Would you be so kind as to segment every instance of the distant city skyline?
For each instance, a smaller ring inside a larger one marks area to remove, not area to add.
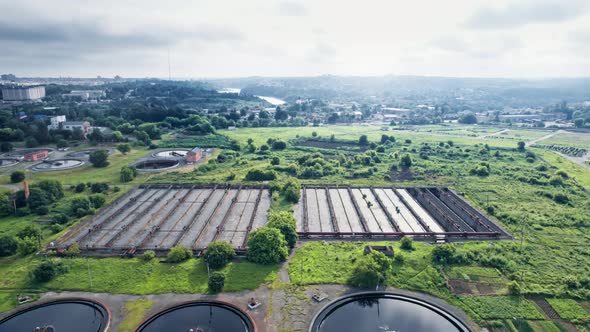
[[[170,51],[172,77],[177,79],[259,76],[281,77],[288,76],[346,75],[370,76],[393,75],[530,78],[590,76],[590,2],[583,0],[503,0],[492,2],[482,0],[416,1],[408,2],[380,0],[352,1],[320,0],[180,1],[105,1],[84,3],[63,0],[45,1],[24,0],[0,2],[0,46],[0,73],[12,73],[20,77],[134,77],[151,77],[168,78],[168,51]]]

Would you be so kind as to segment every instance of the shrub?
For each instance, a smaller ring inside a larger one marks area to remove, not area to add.
[[[361,145],[368,145],[368,139],[367,135],[361,135],[359,138],[358,144]]]
[[[450,244],[443,244],[435,247],[432,252],[432,259],[434,263],[439,263],[443,264],[452,262],[452,259],[456,251],[456,247],[454,245]]]
[[[107,192],[109,187],[108,183],[93,183],[90,187],[92,192],[95,193],[103,193]]]
[[[24,180],[25,179],[25,175],[24,171],[15,171],[11,173],[10,177],[11,183],[18,183]]]
[[[271,212],[268,217],[267,227],[277,228],[283,235],[289,247],[293,248],[298,240],[298,236],[296,230],[296,222],[293,216],[290,212],[283,211],[281,212]]]
[[[518,282],[514,280],[512,281],[511,281],[507,284],[509,292],[512,295],[520,295],[522,291],[520,286]]]
[[[89,201],[93,208],[98,209],[104,205],[106,201],[106,196],[103,194],[96,194],[88,196]]]
[[[280,163],[280,158],[275,156],[275,157],[272,158],[270,163],[272,164],[270,165],[279,165]]]
[[[271,170],[267,170],[253,169],[254,170],[249,170],[245,177],[246,182],[247,181],[268,181],[276,179],[276,172],[275,172]]]
[[[208,288],[210,292],[214,293],[219,292],[223,289],[225,281],[225,275],[221,272],[212,272],[210,276],[208,282]]]
[[[409,237],[405,236],[401,238],[400,244],[401,242],[400,247],[401,249],[411,251],[415,249],[413,245],[413,239]]]
[[[525,151],[525,142],[521,141],[520,140],[517,144],[517,150],[522,152]]]
[[[80,193],[84,191],[86,187],[86,184],[84,183],[78,183],[75,187],[75,192]]]
[[[248,259],[256,263],[263,264],[275,264],[285,260],[288,254],[288,246],[287,242],[282,234],[278,229],[269,227],[262,227],[250,233],[247,244],[248,244],[248,250],[247,255]]]
[[[23,228],[16,235],[18,239],[30,238],[28,237],[37,239],[41,236],[41,232],[40,228],[32,224],[29,224]]]
[[[35,253],[39,248],[38,238],[30,237],[26,237],[19,240],[17,246],[17,252],[22,256],[26,256],[30,254]]]
[[[391,268],[391,261],[382,253],[377,251],[373,251],[369,254],[357,262],[352,272],[352,276],[349,280],[349,284],[358,287],[371,287],[376,285],[385,280],[387,273]]]
[[[569,198],[566,194],[560,193],[558,193],[554,195],[553,198],[554,201],[559,204],[566,204],[569,202]]]
[[[284,150],[287,146],[286,142],[285,142],[281,140],[277,140],[273,142],[271,147],[272,147],[273,150]]]
[[[123,166],[120,171],[120,181],[123,182],[129,182],[133,180],[136,174],[136,172],[132,167],[125,165],[127,166]]]
[[[120,144],[117,146],[117,150],[121,152],[124,155],[131,151],[131,146],[128,144]]]
[[[61,262],[53,260],[45,260],[32,271],[32,276],[35,281],[40,282],[47,282],[53,279],[57,275],[66,271],[66,269]]]
[[[16,254],[18,245],[18,241],[14,238],[9,236],[2,236],[4,237],[0,237],[0,257],[10,256]]]
[[[150,261],[156,257],[156,255],[154,251],[152,250],[147,250],[142,254],[141,259],[144,261]]]
[[[192,253],[190,249],[180,246],[173,246],[167,256],[167,261],[171,262],[176,263],[182,262],[188,260],[192,255]]]
[[[236,254],[234,250],[230,244],[224,241],[212,241],[209,245],[205,254],[205,258],[207,262],[210,267],[216,269],[224,267]]]

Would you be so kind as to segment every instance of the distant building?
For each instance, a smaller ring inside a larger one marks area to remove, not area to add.
[[[48,157],[49,153],[47,150],[41,150],[39,151],[33,152],[25,154],[24,156],[24,160],[27,161],[36,161],[41,160]]]
[[[51,130],[55,130],[60,129],[60,124],[66,122],[66,116],[64,115],[58,115],[60,116],[55,116],[50,118],[50,124],[48,125],[48,129]]]
[[[16,87],[12,87],[2,88],[2,96],[4,101],[25,101],[38,100],[45,97],[45,86],[31,86],[27,87],[21,86]]]
[[[201,159],[202,157],[202,149],[197,147],[196,147],[189,151],[188,151],[185,158],[187,163],[194,163]]]
[[[68,130],[72,131],[76,129],[80,129],[84,134],[85,135],[89,134],[91,131],[91,127],[89,122],[87,121],[66,121],[61,123],[61,129]]]
[[[72,90],[71,92],[67,94],[63,94],[62,96],[68,98],[72,98],[79,99],[83,101],[94,100],[98,100],[105,97],[106,95],[104,91],[102,90]]]

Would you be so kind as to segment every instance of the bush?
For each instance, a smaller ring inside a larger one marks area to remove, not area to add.
[[[20,230],[17,234],[17,238],[21,239],[30,238],[28,237],[33,238],[37,239],[37,238],[41,237],[41,232],[40,228],[32,224],[29,224]]]
[[[14,238],[9,236],[2,236],[4,237],[0,237],[0,257],[10,256],[16,254],[18,245],[18,241]]]
[[[272,164],[270,165],[279,165],[280,163],[280,158],[275,156],[275,157],[272,158],[270,163]]]
[[[404,168],[408,168],[412,166],[412,160],[410,155],[408,154],[406,154],[402,156],[400,160],[400,167]]]
[[[225,275],[221,272],[212,272],[210,276],[208,282],[208,288],[210,292],[215,293],[219,292],[223,289],[225,281]]]
[[[522,291],[520,286],[518,282],[514,280],[512,281],[511,281],[507,284],[509,292],[512,295],[520,295]]]
[[[177,263],[182,262],[187,260],[192,256],[192,252],[190,249],[180,246],[175,246],[174,248],[173,246],[167,256],[167,261],[174,263]]]
[[[558,193],[554,195],[553,198],[554,201],[559,204],[566,204],[569,202],[569,198],[566,194],[560,193]]]
[[[267,170],[253,169],[254,170],[249,170],[245,177],[246,182],[247,181],[270,181],[276,179],[276,172],[275,172],[271,170]]]
[[[286,142],[285,142],[281,140],[275,140],[272,144],[271,146],[272,150],[284,150],[287,146]]]
[[[368,139],[367,135],[361,135],[359,138],[358,144],[361,145],[368,145]]]
[[[224,241],[212,241],[209,245],[205,254],[205,258],[207,262],[210,267],[216,269],[224,267],[236,254],[234,250],[230,244]]]
[[[11,183],[18,183],[24,180],[25,179],[25,175],[24,171],[15,171],[11,173],[10,177]]]
[[[262,227],[250,233],[247,244],[248,248],[247,256],[250,261],[261,264],[275,264],[285,260],[288,254],[288,245],[282,233],[278,229],[269,227]]]
[[[441,244],[443,245],[438,245],[433,249],[432,254],[432,259],[434,263],[438,263],[443,264],[451,263],[454,255],[456,251],[456,247],[454,245],[450,244]]]
[[[296,230],[296,222],[293,216],[290,212],[283,211],[281,212],[271,212],[268,217],[267,227],[277,228],[283,235],[289,247],[293,248],[298,240],[298,236]]]
[[[106,167],[109,165],[108,158],[108,152],[105,150],[97,150],[90,153],[89,158],[90,163],[95,167]]]
[[[17,252],[22,256],[26,256],[33,253],[37,252],[39,248],[38,238],[30,237],[26,237],[19,240],[17,246]]]
[[[128,166],[123,166],[120,171],[120,181],[123,182],[129,182],[133,180],[136,174],[136,172],[132,167]]]
[[[90,185],[91,191],[94,193],[104,193],[108,191],[109,187],[110,186],[106,183],[94,183]]]
[[[152,250],[147,250],[142,254],[141,259],[144,261],[150,261],[156,257],[156,255],[154,251]]]
[[[35,281],[40,282],[47,282],[53,279],[57,275],[66,271],[66,268],[61,264],[63,263],[53,260],[45,260],[32,271],[32,276]]]
[[[74,189],[76,193],[80,193],[84,191],[86,187],[86,184],[84,183],[78,183],[75,187],[75,189]]]
[[[373,251],[357,262],[352,272],[352,276],[349,280],[349,284],[358,287],[372,287],[382,282],[386,279],[387,273],[391,268],[391,262],[389,258],[382,253],[377,251]]]
[[[117,150],[121,152],[124,155],[131,151],[131,147],[130,145],[125,143],[126,144],[120,144],[117,146]]]
[[[98,209],[104,205],[106,201],[106,196],[103,194],[95,194],[88,196],[88,198],[90,203],[94,209]]]
[[[401,238],[400,244],[401,242],[400,247],[401,249],[411,251],[415,249],[413,245],[413,239],[409,237],[405,236]]]

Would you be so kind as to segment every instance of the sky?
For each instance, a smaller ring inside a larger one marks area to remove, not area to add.
[[[168,57],[173,78],[205,78],[254,76],[379,75],[422,75],[426,76],[538,78],[590,76],[590,0],[311,0],[104,0],[98,1],[76,0],[0,0],[0,73],[12,73],[18,76],[114,77],[168,77]]]

